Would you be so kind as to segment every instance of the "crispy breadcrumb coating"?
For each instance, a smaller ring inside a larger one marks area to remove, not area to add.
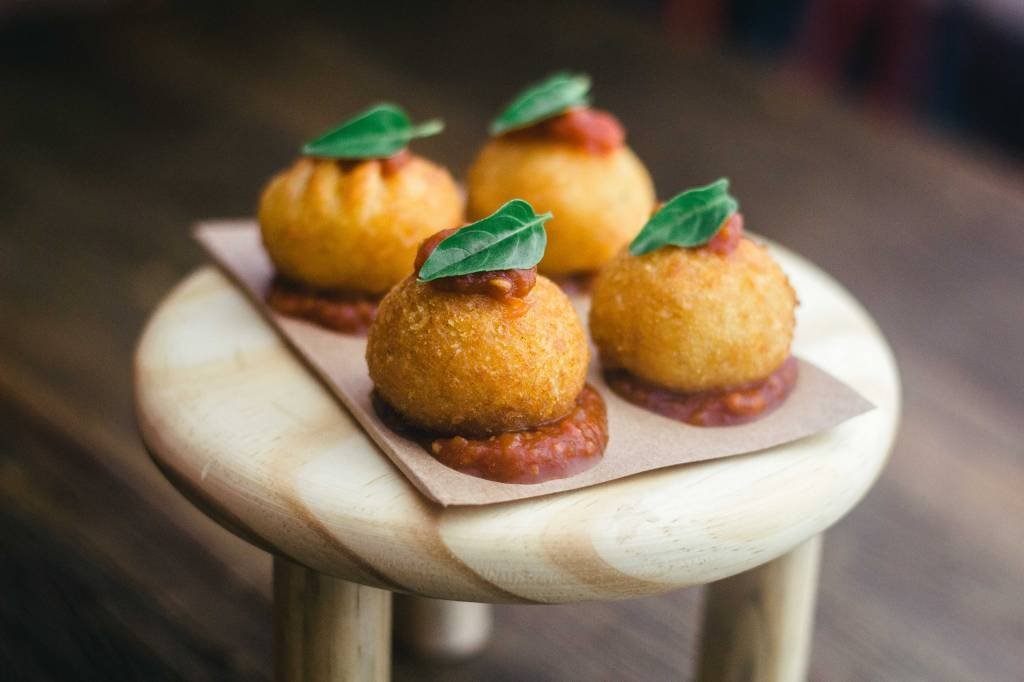
[[[695,392],[739,385],[767,377],[789,357],[795,321],[796,296],[785,274],[764,248],[744,237],[733,252],[724,256],[705,248],[690,249],[667,246],[636,258],[624,250],[598,277],[594,285],[589,325],[604,367],[624,369],[638,377],[676,391]]]
[[[548,247],[539,267],[540,273],[560,276],[597,270],[607,262],[637,234],[649,217],[655,202],[653,183],[645,167],[628,147],[623,146],[604,154],[594,154],[578,146],[557,140],[510,138],[492,139],[482,150],[468,174],[469,218],[475,220],[489,215],[511,198],[520,198],[529,202],[537,212],[551,211],[554,216],[547,224]]]
[[[413,154],[410,159],[394,172],[386,172],[382,160],[369,160],[353,163],[325,159],[303,158],[271,180],[262,195],[258,214],[264,244],[279,274],[313,288],[347,290],[381,295],[411,272],[415,253],[421,241],[440,229],[462,223],[463,199],[460,190],[446,169]]]
[[[584,384],[590,354],[581,322],[564,292],[542,275],[520,305],[511,305],[483,295],[446,292],[410,277],[392,289],[380,303],[378,315],[368,334],[367,359],[369,372],[380,396],[412,425],[438,433],[477,436],[529,428],[562,417],[570,411]]]

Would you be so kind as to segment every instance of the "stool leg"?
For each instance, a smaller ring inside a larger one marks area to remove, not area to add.
[[[391,593],[329,577],[279,557],[274,557],[275,675],[278,682],[318,682],[360,680],[385,681],[390,677]]]
[[[821,543],[821,536],[816,536],[780,558],[738,575],[707,586],[699,675],[701,682],[748,680],[752,681],[793,682],[805,679],[809,662]]]
[[[443,659],[462,659],[477,653],[486,645],[492,629],[493,610],[490,604],[439,600],[403,595],[395,595],[395,634],[400,644],[420,656]]]

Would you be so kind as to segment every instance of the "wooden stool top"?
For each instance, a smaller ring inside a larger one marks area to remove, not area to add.
[[[151,317],[136,354],[136,406],[142,435],[156,463],[180,491],[222,525],[260,546],[327,574],[377,587],[446,599],[491,602],[565,602],[633,597],[721,579],[769,561],[829,527],[863,498],[884,465],[898,423],[899,387],[893,356],[872,320],[847,292],[817,268],[783,248],[771,247],[801,296],[794,351],[844,380],[877,405],[877,409],[816,436],[754,454],[670,468],[567,493],[488,507],[444,509],[426,501],[364,434],[347,413],[290,352],[247,301],[212,266],[199,270],[174,289]]]

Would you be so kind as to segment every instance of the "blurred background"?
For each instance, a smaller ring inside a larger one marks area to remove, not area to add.
[[[146,316],[173,284],[204,261],[188,234],[193,220],[251,214],[263,182],[295,156],[301,142],[375,100],[396,99],[416,117],[443,116],[449,130],[416,147],[461,174],[482,142],[489,117],[522,85],[561,67],[590,72],[596,104],[617,113],[663,195],[728,174],[751,229],[782,242],[825,267],[866,304],[894,346],[905,381],[905,420],[890,464],[869,497],[826,536],[811,674],[814,680],[1015,680],[1024,674],[1024,133],[1024,4],[1019,0],[724,0],[565,3],[557,2],[312,3],[0,0],[0,553],[0,668],[3,679],[268,679],[272,646],[268,557],[208,522],[162,481],[135,435],[131,403],[131,353]],[[479,658],[448,666],[399,655],[395,679],[657,679],[687,677],[694,656],[701,592],[693,588],[653,599],[559,607],[498,607],[495,638]]]

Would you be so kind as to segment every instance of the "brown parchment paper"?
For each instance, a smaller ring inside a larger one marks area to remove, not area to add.
[[[607,406],[610,440],[602,460],[592,468],[573,477],[536,484],[505,484],[465,475],[440,464],[419,445],[392,431],[379,419],[370,401],[372,387],[365,360],[365,337],[342,335],[303,321],[278,315],[263,303],[275,270],[262,247],[257,226],[251,221],[222,221],[199,224],[195,232],[196,239],[350,412],[382,450],[425,496],[443,505],[483,505],[533,497],[580,488],[663,467],[725,457],[760,450],[812,435],[874,408],[854,390],[808,362],[800,360],[798,383],[786,402],[761,420],[743,425],[718,428],[695,427],[657,415],[620,399],[605,383],[596,360],[592,363],[588,380],[601,394]]]

